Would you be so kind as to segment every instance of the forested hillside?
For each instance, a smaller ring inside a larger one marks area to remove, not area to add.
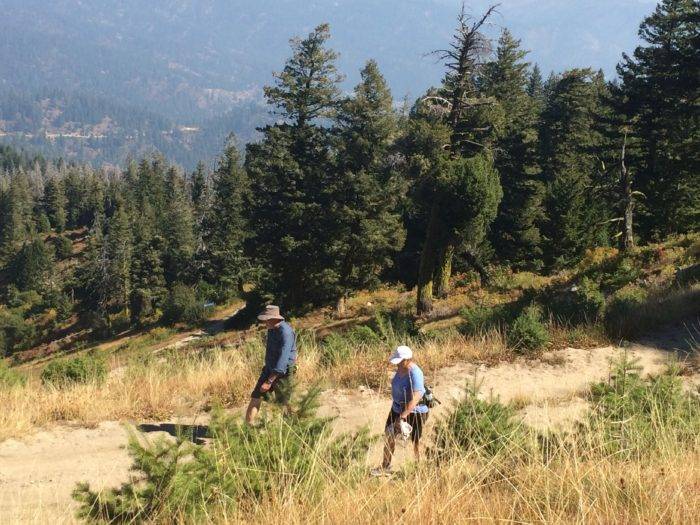
[[[189,119],[184,126],[157,112],[141,109],[137,106],[117,103],[101,97],[83,95],[51,89],[29,93],[17,90],[0,90],[0,140],[16,148],[37,151],[49,158],[59,158],[100,166],[105,165],[122,166],[130,159],[138,158],[157,152],[182,166],[193,168],[201,159],[211,164],[230,133],[235,133],[246,143],[254,138],[256,127],[269,120],[269,115],[263,105],[254,101],[242,103],[216,117]]]
[[[251,306],[271,299],[293,312],[331,303],[342,313],[345,298],[354,292],[390,281],[417,287],[417,313],[430,314],[434,297],[448,295],[454,272],[472,272],[486,284],[500,267],[549,273],[572,266],[593,248],[615,246],[627,254],[640,244],[697,231],[700,225],[700,182],[698,166],[700,51],[698,5],[692,0],[663,0],[641,26],[642,45],[619,62],[620,81],[608,82],[599,70],[573,69],[545,78],[509,30],[493,42],[483,31],[492,14],[462,15],[439,57],[444,65],[445,79],[400,111],[378,64],[368,59],[351,94],[341,91],[341,74],[325,23],[291,44],[290,56],[263,90],[275,118],[244,151],[232,137],[212,171],[203,165],[186,173],[162,156],[147,156],[121,169],[97,170],[85,165],[50,162],[5,148],[0,151],[0,255],[3,305],[0,309],[0,342],[7,355],[79,326],[103,337],[136,325],[197,321],[204,315],[204,304],[244,296]],[[68,108],[53,121],[75,132]]]
[[[82,1],[5,0],[0,25],[0,141],[71,161],[124,166],[128,160],[155,150],[191,171],[199,160],[212,163],[230,131],[236,133],[242,146],[255,137],[255,128],[270,122],[263,101],[263,88],[272,73],[284,59],[289,36],[308,33],[320,20],[331,23],[334,48],[339,51],[338,66],[347,76],[339,88],[348,93],[359,79],[359,70],[367,59],[376,59],[397,101],[413,100],[443,76],[442,64],[428,54],[450,38],[453,17],[460,0],[283,0],[194,0],[104,0]],[[635,23],[654,6],[653,0],[588,0],[566,1],[506,0],[484,30],[493,39],[505,25],[532,50],[531,62],[538,62],[545,73],[596,64],[611,78],[621,51],[636,45]],[[467,6],[474,15],[489,5],[487,0],[472,0]]]

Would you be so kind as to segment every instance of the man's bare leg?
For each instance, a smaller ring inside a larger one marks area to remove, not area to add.
[[[385,442],[383,460],[382,464],[382,468],[386,469],[390,468],[391,463],[395,449],[395,438],[393,434],[385,433]]]
[[[251,398],[248,406],[246,412],[245,419],[247,424],[252,424],[257,415],[261,405],[261,399],[255,398]]]

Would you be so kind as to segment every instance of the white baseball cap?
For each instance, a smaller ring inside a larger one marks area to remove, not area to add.
[[[389,359],[390,363],[397,365],[402,361],[408,359],[412,359],[413,353],[411,349],[407,346],[401,345],[403,346],[398,346]]]

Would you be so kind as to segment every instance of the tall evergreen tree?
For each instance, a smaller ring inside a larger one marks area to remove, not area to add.
[[[328,238],[323,244],[328,259],[332,264],[339,299],[338,310],[342,315],[344,309],[344,299],[351,291],[377,284],[381,272],[390,265],[392,255],[402,247],[404,233],[397,205],[403,192],[401,184],[387,159],[397,126],[391,93],[375,61],[369,61],[361,72],[361,82],[355,87],[354,96],[341,104],[336,126],[337,148],[336,162],[337,176],[324,191],[332,193],[329,198],[333,202],[325,227]]]
[[[250,266],[244,251],[244,243],[249,233],[244,215],[249,187],[248,177],[241,165],[240,156],[233,137],[229,137],[226,148],[213,175],[211,207],[203,220],[202,229],[203,244],[197,256],[200,274],[203,280],[217,287],[222,297],[231,297],[242,293],[244,284],[249,272]]]
[[[71,229],[87,225],[82,223],[85,204],[85,195],[86,191],[85,184],[86,179],[85,168],[69,167],[66,177],[63,181],[64,185],[64,192],[66,200],[66,226]]]
[[[55,176],[49,179],[46,183],[44,193],[44,209],[52,227],[60,234],[65,228],[67,219],[66,208],[67,201],[66,199],[63,181]]]
[[[594,198],[593,185],[600,163],[596,155],[602,139],[595,125],[605,87],[601,74],[594,73],[589,69],[575,69],[565,73],[553,89],[542,117],[541,130],[541,146],[543,172],[547,187],[546,205],[547,217],[543,229],[546,236],[545,251],[545,260],[548,266],[562,266],[576,261],[586,248],[607,242],[606,215],[607,211],[603,203]]]
[[[491,239],[497,254],[501,259],[519,268],[538,269],[542,264],[541,236],[538,225],[542,222],[544,189],[537,157],[538,133],[538,103],[535,97],[541,95],[541,79],[538,68],[528,75],[528,63],[524,61],[527,52],[520,49],[520,42],[514,39],[508,31],[504,30],[499,40],[495,61],[486,64],[480,83],[483,93],[496,99],[498,113],[495,146],[495,166],[499,173],[504,195],[492,230]]]
[[[175,168],[170,168],[167,177],[167,207],[164,213],[164,234],[165,246],[164,261],[166,281],[170,284],[177,282],[186,283],[194,281],[193,258],[196,247],[195,243],[194,222],[193,212],[188,195],[185,181]]]
[[[8,266],[8,276],[11,283],[21,291],[32,290],[41,294],[54,287],[52,281],[55,272],[53,254],[41,237],[36,236],[30,240],[27,240],[13,257]]]
[[[473,19],[465,13],[464,7],[458,19],[458,26],[450,49],[437,52],[445,60],[447,71],[443,87],[438,95],[426,97],[426,101],[435,101],[436,105],[444,108],[445,119],[451,135],[449,146],[454,165],[444,164],[445,172],[434,178],[436,185],[431,205],[431,209],[419,271],[417,301],[417,313],[426,313],[431,310],[435,281],[438,295],[445,293],[449,281],[454,253],[459,248],[473,265],[479,270],[485,281],[487,277],[484,267],[478,262],[476,240],[480,243],[494,217],[486,221],[473,218],[469,220],[447,214],[452,196],[443,192],[443,188],[460,188],[471,191],[485,191],[484,196],[471,195],[457,196],[457,201],[461,198],[471,201],[489,200],[492,183],[499,185],[499,190],[492,193],[500,199],[501,192],[497,172],[485,165],[494,160],[488,150],[491,146],[491,137],[489,131],[485,134],[480,130],[489,130],[492,126],[483,124],[491,119],[489,106],[494,102],[479,95],[477,80],[489,51],[489,42],[481,30],[496,8],[491,6],[480,19]],[[467,184],[460,178],[450,183],[443,180],[445,175],[464,176],[474,176],[473,183]],[[455,162],[460,155],[479,157],[473,164]],[[460,225],[466,228],[483,227],[484,231],[477,232],[459,229]],[[495,181],[490,179],[490,175],[495,175]],[[481,219],[489,217],[487,212]]]
[[[542,75],[538,64],[535,64],[533,67],[528,79],[527,92],[530,97],[534,100],[538,101],[544,99],[544,84]]]
[[[250,177],[252,192],[249,218],[254,234],[255,257],[264,265],[264,275],[257,288],[290,307],[325,303],[337,293],[333,284],[336,278],[321,244],[327,237],[324,226],[332,205],[328,198],[333,194],[323,190],[332,184],[333,174],[330,132],[319,123],[321,118],[332,116],[337,108],[340,78],[334,64],[336,54],[325,46],[329,36],[328,25],[320,25],[305,40],[292,40],[293,55],[287,62],[282,73],[276,74],[276,85],[265,89],[268,102],[278,108],[285,122],[262,128],[263,141],[249,145],[246,157],[246,167]]]
[[[646,238],[658,238],[673,232],[697,231],[700,227],[700,131],[700,6],[696,0],[662,0],[653,13],[640,26],[639,35],[644,43],[636,49],[632,57],[625,54],[618,70],[627,102],[624,109],[628,120],[636,119],[639,123],[632,128],[633,133],[639,140],[639,159],[635,159],[638,189],[647,197],[640,200],[640,230]]]
[[[274,74],[276,85],[264,87],[265,97],[270,104],[278,108],[279,114],[301,128],[317,119],[332,116],[339,96],[338,84],[344,79],[338,74],[335,64],[338,54],[324,46],[330,37],[330,30],[328,24],[320,24],[305,39],[295,38],[290,41],[293,52],[292,58],[288,59],[282,71]]]
[[[83,261],[78,269],[77,278],[82,306],[82,315],[87,318],[94,328],[101,332],[109,332],[109,308],[111,299],[109,263],[108,253],[104,233],[104,218],[100,212],[95,218],[86,241],[86,247],[83,253]]]
[[[192,204],[194,208],[195,220],[196,224],[200,225],[205,215],[210,202],[210,188],[209,188],[207,171],[204,163],[200,162],[192,174],[190,180],[190,195]]]
[[[16,171],[11,174],[7,185],[0,195],[0,260],[6,259],[13,254],[19,243],[26,241],[35,230],[33,219],[33,212],[34,202],[27,174],[23,171]]]
[[[134,247],[131,270],[131,279],[132,287],[130,299],[130,311],[132,322],[140,323],[145,321],[154,314],[156,308],[161,305],[167,293],[164,268],[162,259],[165,251],[163,239],[155,230],[154,225],[148,221],[141,221],[134,235]]]
[[[111,309],[115,311],[129,310],[132,286],[131,277],[131,270],[133,247],[133,242],[131,224],[129,214],[125,203],[119,200],[116,204],[114,213],[107,222],[107,233],[105,241],[108,265],[107,272],[108,277],[107,288],[109,292]]]

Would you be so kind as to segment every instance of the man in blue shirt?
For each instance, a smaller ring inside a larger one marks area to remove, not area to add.
[[[265,323],[267,330],[266,352],[263,369],[255,387],[252,392],[250,401],[246,414],[246,423],[252,423],[258,412],[263,399],[268,400],[271,393],[275,393],[278,401],[285,404],[289,401],[290,387],[290,377],[293,373],[297,355],[296,342],[296,336],[291,326],[282,317],[278,306],[268,305],[258,317],[260,321]]]

